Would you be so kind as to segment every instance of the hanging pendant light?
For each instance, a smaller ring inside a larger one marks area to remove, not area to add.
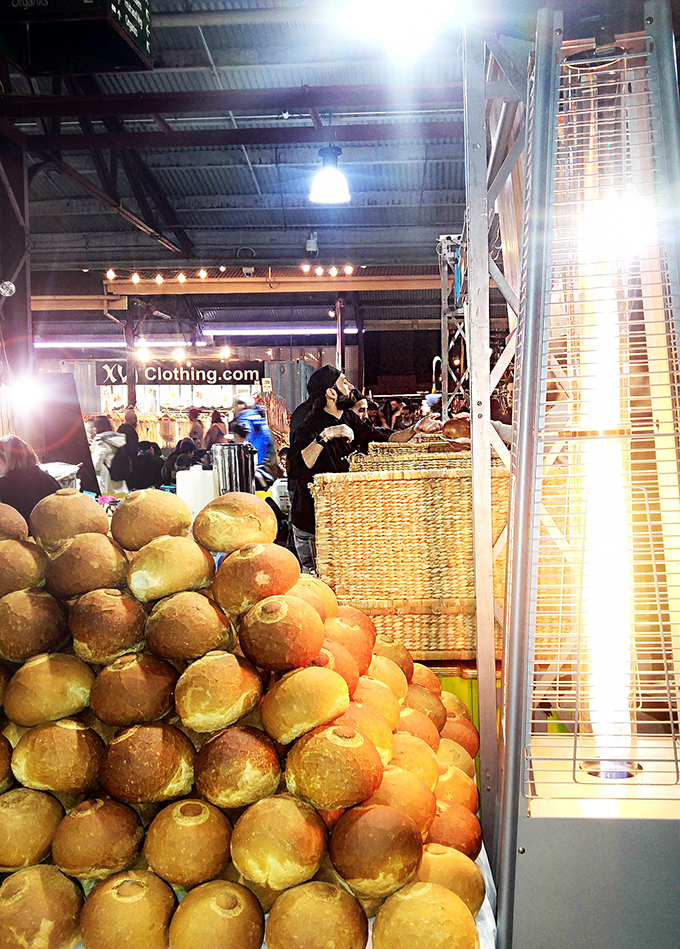
[[[312,182],[309,198],[310,202],[321,204],[338,204],[350,202],[350,194],[347,181],[344,175],[337,167],[338,158],[342,153],[342,149],[332,144],[319,149],[319,155],[322,159],[323,167],[315,176]]]

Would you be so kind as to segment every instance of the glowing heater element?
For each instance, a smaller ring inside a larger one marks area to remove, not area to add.
[[[322,159],[323,167],[315,176],[312,182],[309,197],[310,202],[321,204],[337,204],[348,203],[351,199],[348,184],[344,175],[337,167],[338,158],[343,152],[338,146],[329,145],[319,150],[319,155]]]

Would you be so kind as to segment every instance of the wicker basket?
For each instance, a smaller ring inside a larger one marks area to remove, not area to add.
[[[341,604],[352,604],[372,617],[379,631],[392,633],[414,652],[434,658],[475,658],[474,573],[472,543],[472,483],[468,452],[451,455],[454,460],[467,453],[467,465],[433,469],[421,451],[417,465],[400,448],[401,470],[365,470],[316,476],[313,490],[316,504],[317,564],[320,576],[332,585]],[[508,493],[508,474],[505,468],[492,468],[492,522],[494,541],[507,523]],[[494,593],[503,598],[505,557],[497,559],[494,570]],[[497,627],[497,649],[500,654],[500,631]]]

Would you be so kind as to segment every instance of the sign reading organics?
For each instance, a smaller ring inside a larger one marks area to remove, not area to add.
[[[239,362],[232,361],[228,363],[191,359],[191,365],[177,363],[170,360],[152,360],[143,365],[138,365],[136,373],[136,385],[260,385],[265,365],[261,361]],[[127,385],[127,365],[125,361],[97,361],[96,366],[96,385],[101,386]]]

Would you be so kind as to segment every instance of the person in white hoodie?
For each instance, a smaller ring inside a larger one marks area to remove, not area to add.
[[[126,437],[124,433],[114,432],[111,427],[111,423],[107,416],[101,415],[90,420],[89,425],[93,435],[90,445],[91,455],[101,494],[108,495],[127,493],[129,489],[125,480],[114,480],[111,475],[111,467],[117,451],[126,446]]]

